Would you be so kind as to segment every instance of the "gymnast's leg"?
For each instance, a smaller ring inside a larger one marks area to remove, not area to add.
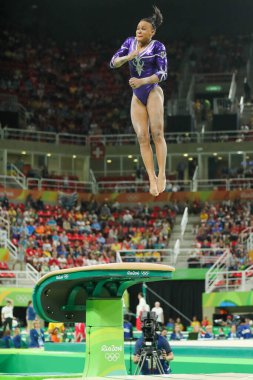
[[[166,175],[165,171],[166,169],[167,147],[164,135],[164,98],[162,89],[158,85],[150,92],[147,103],[147,108],[150,126],[152,137],[155,145],[157,161],[159,169],[157,184],[158,192],[160,193],[164,191],[166,186]]]
[[[150,184],[150,193],[154,196],[158,196],[159,194],[157,186],[157,178],[155,173],[152,148],[150,144],[149,125],[148,115],[146,107],[143,104],[135,95],[133,95],[131,105],[131,117],[133,126],[137,136],[139,142],[141,155],[149,178]]]

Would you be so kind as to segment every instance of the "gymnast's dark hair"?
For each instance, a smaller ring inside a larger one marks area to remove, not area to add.
[[[143,18],[142,20],[150,23],[155,30],[161,25],[163,21],[163,17],[161,12],[158,7],[154,6],[153,7],[153,15],[151,17]]]

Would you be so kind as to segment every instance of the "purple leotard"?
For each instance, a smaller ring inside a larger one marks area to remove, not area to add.
[[[152,40],[148,45],[139,55],[129,62],[130,73],[131,77],[142,78],[148,77],[154,74],[158,75],[159,81],[166,80],[167,76],[167,59],[165,46],[160,42],[156,40]],[[118,57],[122,57],[127,55],[131,52],[137,49],[137,41],[135,37],[128,37],[122,45],[120,49],[115,53],[111,60],[110,65],[111,68],[114,68],[114,60]],[[136,89],[132,89],[134,93],[141,102],[145,105],[147,104],[147,101],[150,91],[159,84],[146,84]]]

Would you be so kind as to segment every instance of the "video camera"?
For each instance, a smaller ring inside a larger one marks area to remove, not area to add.
[[[231,324],[235,324],[237,327],[243,320],[243,318],[239,315],[230,315],[229,322]],[[221,327],[226,323],[228,322],[228,316],[225,317],[227,317],[226,319],[222,318],[214,319],[214,326],[221,326]]]
[[[156,319],[157,321],[157,316],[155,312],[143,312],[142,317],[141,315],[142,328],[144,339],[143,343],[144,347],[149,347],[154,349],[156,346],[156,333],[158,326]]]

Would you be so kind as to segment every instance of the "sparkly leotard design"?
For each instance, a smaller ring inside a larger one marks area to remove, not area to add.
[[[139,55],[129,62],[130,73],[131,77],[142,78],[148,77],[154,74],[158,75],[159,81],[166,80],[167,76],[167,58],[165,46],[160,42],[156,40],[152,40],[146,47]],[[120,49],[115,53],[111,60],[110,65],[111,68],[114,68],[114,60],[118,57],[122,57],[127,55],[133,51],[137,49],[137,41],[135,37],[128,37],[122,45]],[[134,93],[139,100],[145,105],[147,104],[147,101],[150,91],[159,84],[147,84],[133,90]]]

